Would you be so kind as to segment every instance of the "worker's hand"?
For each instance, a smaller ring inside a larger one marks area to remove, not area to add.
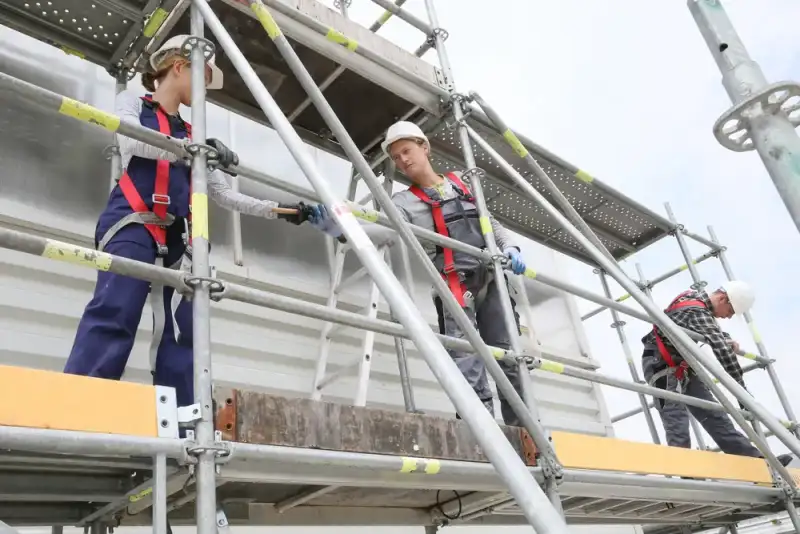
[[[524,262],[519,251],[516,247],[507,247],[504,252],[505,256],[511,260],[511,269],[513,273],[518,275],[524,273],[526,269],[525,263]]]
[[[315,228],[334,238],[339,238],[343,233],[337,222],[329,215],[327,208],[324,204],[320,204],[312,206],[308,219],[309,223]]]
[[[231,167],[237,166],[239,163],[238,155],[230,149],[223,143],[217,139],[213,138],[209,138],[206,142],[210,146],[216,150],[218,155],[217,160],[219,166],[226,170],[227,173],[234,176],[236,175],[233,171],[227,170]]]
[[[281,213],[277,214],[277,218],[281,219],[296,225],[299,225],[308,220],[313,208],[311,205],[306,204],[302,202],[292,204],[282,203],[277,204],[279,208],[283,208],[296,210],[296,213],[287,214]]]
[[[731,340],[729,343],[733,351],[733,352],[738,353],[740,349],[740,346],[738,342]]]

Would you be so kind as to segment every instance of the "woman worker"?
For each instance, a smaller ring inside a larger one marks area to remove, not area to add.
[[[114,255],[173,268],[186,268],[191,260],[190,225],[191,171],[175,154],[119,135],[122,165],[125,170],[110,196],[96,227],[95,244],[98,249]],[[78,327],[72,350],[65,367],[66,373],[119,380],[125,369],[150,287],[149,282],[100,270],[93,297],[87,306]],[[122,120],[149,128],[178,139],[191,138],[191,127],[178,114],[180,104],[189,106],[191,101],[191,71],[189,60],[181,56],[181,47],[188,35],[178,35],[168,40],[149,58],[153,72],[142,75],[142,82],[149,93],[141,98],[129,91],[121,92],[116,101],[116,113]],[[193,404],[192,305],[170,286],[151,294],[154,324],[153,340],[150,351],[150,362],[155,384],[176,388],[178,407]],[[307,220],[315,227],[330,234],[331,221],[323,205],[285,205],[240,194],[232,190],[219,169],[208,173],[208,195],[220,206],[246,214],[272,219],[281,218],[297,225]],[[217,139],[203,140],[217,150],[219,167],[238,165],[238,157]],[[207,89],[221,89],[223,77],[212,56],[205,64]],[[272,208],[297,208],[293,214],[276,214]]]

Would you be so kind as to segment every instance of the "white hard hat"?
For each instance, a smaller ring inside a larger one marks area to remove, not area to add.
[[[183,44],[191,35],[180,34],[172,37],[163,43],[159,49],[151,55],[149,61],[152,68],[156,71],[160,62],[171,52],[180,52]],[[206,64],[211,68],[211,79],[206,89],[212,90],[221,89],[223,85],[223,73],[215,64],[215,56],[213,55],[207,59]]]
[[[419,139],[429,146],[429,140],[418,125],[412,122],[406,121],[398,121],[389,127],[384,140],[380,146],[386,155],[390,156],[388,151],[391,144],[397,141],[405,139]]]
[[[749,311],[753,305],[755,300],[755,295],[751,287],[745,282],[735,280],[726,282],[722,285],[721,289],[727,294],[735,314],[743,314]]]

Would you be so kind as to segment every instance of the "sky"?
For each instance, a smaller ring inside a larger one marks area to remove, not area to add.
[[[728,247],[727,255],[736,276],[754,286],[757,299],[752,313],[793,405],[800,407],[800,394],[791,386],[800,369],[793,335],[800,313],[796,305],[800,292],[792,276],[800,270],[800,237],[756,152],[734,153],[719,145],[711,132],[714,121],[730,106],[719,72],[684,1],[637,2],[618,0],[504,1],[501,8],[487,9],[485,1],[461,0],[437,2],[440,23],[450,34],[446,44],[459,91],[478,90],[516,130],[631,197],[665,215],[664,202],[670,203],[679,221],[693,232],[707,236],[706,225],[713,225],[721,241]],[[800,69],[800,47],[797,43],[795,22],[800,14],[800,5],[790,0],[730,0],[723,3],[743,42],[770,82],[796,78]],[[629,372],[608,311],[585,322],[594,358],[601,363],[603,374],[629,379]],[[636,277],[635,262],[641,263],[645,276],[654,277],[684,263],[674,238],[667,238],[620,264],[629,276]],[[786,419],[765,371],[756,371],[745,376],[748,389],[779,418]],[[410,50],[421,42],[421,34],[395,18],[381,34]],[[566,258],[570,281],[601,294],[602,289],[592,269]],[[655,300],[663,306],[692,283],[688,271],[655,288]],[[603,386],[610,413],[621,413],[639,403],[635,394]],[[650,439],[642,415],[616,425],[618,437],[646,441]],[[627,317],[626,329],[637,364],[648,324]],[[755,345],[742,318],[720,322],[748,350],[755,352]],[[357,0],[350,6],[350,17],[367,24],[382,12],[370,2]],[[698,267],[701,278],[716,287],[726,278],[718,261],[710,260]],[[424,2],[412,0],[405,7],[424,18]],[[693,257],[708,249],[690,240]],[[579,299],[581,314],[596,306]],[[625,293],[612,282],[614,295]],[[437,63],[434,51],[424,57]]]

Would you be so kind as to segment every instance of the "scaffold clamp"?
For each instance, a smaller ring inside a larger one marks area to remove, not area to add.
[[[190,59],[191,53],[195,47],[199,47],[202,49],[205,60],[208,61],[215,53],[215,45],[210,40],[196,36],[190,36],[182,43],[181,50],[181,54],[185,57]]]

